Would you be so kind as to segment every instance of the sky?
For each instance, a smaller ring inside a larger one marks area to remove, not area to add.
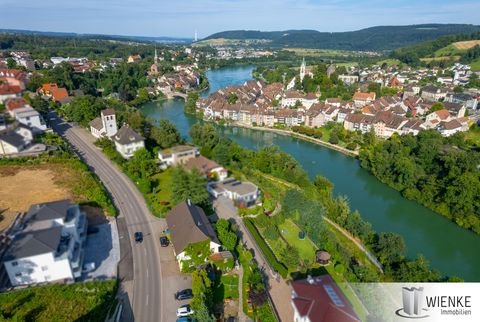
[[[47,31],[122,35],[187,37],[192,39],[196,29],[200,39],[219,31],[242,29],[267,31],[297,29],[311,29],[328,32],[357,30],[363,28],[381,25],[401,25],[431,23],[457,23],[480,24],[480,0],[375,0],[371,1],[351,0],[173,0],[162,0],[51,0],[47,1],[29,0],[0,0],[0,29],[21,29]]]

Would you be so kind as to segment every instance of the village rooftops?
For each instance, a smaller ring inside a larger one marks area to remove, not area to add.
[[[185,145],[179,145],[166,149],[162,150],[158,153],[165,157],[168,157],[175,153],[181,153],[193,150],[197,150],[197,147],[193,146]]]
[[[118,143],[122,145],[125,145],[133,143],[138,142],[144,141],[144,139],[141,135],[137,133],[127,125],[123,125],[119,130],[113,137],[114,140]]]
[[[207,174],[213,169],[221,167],[218,163],[205,157],[200,155],[200,156],[193,158],[189,159],[184,165],[185,168],[191,170],[195,168],[196,169],[201,173],[203,174]]]
[[[220,244],[213,229],[204,212],[201,208],[189,202],[183,201],[175,206],[168,214],[166,218],[168,229],[170,230],[172,242],[177,255],[183,252],[188,245],[204,241],[208,239],[218,244]]]

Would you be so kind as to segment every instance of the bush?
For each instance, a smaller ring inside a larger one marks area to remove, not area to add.
[[[329,143],[333,144],[337,144],[339,143],[339,139],[337,135],[333,134],[330,136]]]
[[[279,238],[279,233],[277,227],[274,225],[268,225],[264,231],[263,233],[264,237],[270,240],[275,240]]]
[[[357,147],[357,143],[353,142],[349,143],[346,147],[348,150],[352,150],[352,151],[356,149]]]
[[[266,259],[272,268],[274,270],[280,274],[284,278],[286,278],[288,274],[288,270],[284,264],[279,262],[273,252],[262,237],[251,219],[248,218],[244,220],[245,225],[255,240],[257,244],[260,248]]]

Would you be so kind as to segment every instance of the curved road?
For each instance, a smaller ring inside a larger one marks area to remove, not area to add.
[[[128,235],[122,238],[130,238],[131,254],[133,258],[133,290],[128,291],[135,321],[143,322],[158,321],[168,321],[164,308],[166,308],[165,299],[161,276],[161,265],[158,239],[153,232],[152,224],[155,219],[151,215],[143,197],[131,180],[116,167],[93,143],[93,137],[83,129],[77,126],[72,126],[59,118],[55,113],[51,112],[49,116],[50,126],[67,141],[79,155],[89,166],[101,180],[111,195],[119,214],[119,218],[125,218],[128,229]],[[144,235],[144,242],[136,245],[133,240],[134,231],[142,231]],[[122,257],[126,256],[125,252]]]

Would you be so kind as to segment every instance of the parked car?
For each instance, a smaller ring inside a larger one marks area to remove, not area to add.
[[[169,241],[167,237],[165,236],[161,236],[160,239],[160,243],[162,247],[167,247],[169,245]]]
[[[193,298],[193,294],[192,289],[183,289],[185,290],[178,291],[175,295],[175,299],[178,300],[185,300]]]
[[[141,243],[143,240],[143,233],[141,232],[135,232],[134,234],[135,242],[137,243]]]
[[[186,317],[191,315],[195,313],[194,312],[191,308],[189,304],[188,304],[180,306],[177,310],[177,317]]]
[[[192,318],[188,317],[180,317],[175,321],[180,322],[194,322],[194,320]]]

